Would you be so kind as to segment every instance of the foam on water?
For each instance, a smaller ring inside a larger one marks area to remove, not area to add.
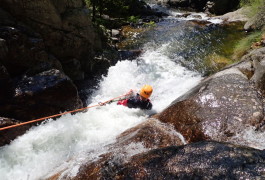
[[[55,121],[52,120],[37,127],[32,128],[24,135],[16,139],[9,145],[2,147],[0,151],[0,169],[1,179],[9,180],[18,179],[39,179],[54,171],[58,172],[64,167],[69,167],[74,175],[78,170],[80,163],[86,158],[90,157],[91,159],[96,158],[107,150],[103,146],[115,142],[115,137],[125,130],[138,124],[146,119],[149,113],[159,112],[169,104],[169,103],[199,82],[201,78],[199,74],[189,71],[175,63],[164,54],[168,45],[166,44],[155,50],[150,48],[145,51],[138,61],[130,61],[126,60],[118,63],[114,66],[110,68],[107,76],[103,77],[99,85],[99,90],[95,92],[92,98],[92,105],[110,98],[118,96],[127,92],[131,89],[138,89],[145,84],[149,84],[153,86],[154,90],[151,99],[154,108],[152,112],[135,109],[131,109],[113,104],[90,109],[86,112],[80,113],[73,115],[65,115]],[[72,162],[73,159],[77,159],[77,161]]]
[[[169,9],[163,6],[152,3],[149,4],[149,5],[151,8],[160,12],[163,12],[169,15],[170,16],[166,18],[175,18],[181,20],[188,20],[186,21],[193,20],[204,21],[208,21],[214,24],[218,24],[223,23],[223,20],[219,18],[213,17],[209,17],[208,14],[200,12],[191,12],[181,11],[173,8]],[[182,15],[189,13],[191,14],[185,17]],[[181,17],[182,16],[184,17]]]

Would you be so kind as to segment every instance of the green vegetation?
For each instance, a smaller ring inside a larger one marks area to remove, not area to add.
[[[244,38],[239,41],[236,45],[234,51],[233,59],[235,60],[239,60],[241,57],[247,53],[249,49],[251,49],[253,43],[254,43],[260,40],[262,36],[263,32],[261,31],[257,31],[252,33],[251,34]]]
[[[144,1],[140,0],[85,0],[86,4],[90,11],[91,16],[95,26],[100,29],[105,33],[103,34],[107,34],[106,30],[109,29],[113,29],[120,28],[122,25],[130,23],[136,23],[140,20],[140,15],[147,11],[145,7],[146,3]]]
[[[265,33],[265,29],[263,27],[263,30],[258,30],[248,33],[248,35],[239,41],[235,46],[233,55],[233,59],[236,61],[238,60],[250,50],[251,49],[256,47],[253,44],[260,41],[262,37]],[[241,7],[245,7],[246,6],[250,7],[250,10],[248,14],[247,15],[251,18],[253,17],[261,11],[264,11],[265,1],[263,0],[241,0]]]
[[[129,16],[128,19],[129,22],[136,23],[138,22],[140,17],[138,16]]]
[[[97,15],[101,16],[103,14],[109,15],[111,17],[116,17],[121,18],[119,17],[127,18],[132,15],[136,15],[141,12],[142,9],[145,4],[145,2],[144,1],[134,0],[85,0],[86,4],[90,7],[92,8],[93,20]]]
[[[156,25],[157,24],[153,21],[149,21],[151,22],[144,23],[145,27],[155,27]]]
[[[249,17],[253,17],[255,15],[260,11],[262,6],[264,5],[265,1],[263,0],[242,0],[240,1],[240,5],[241,7],[248,6],[249,6],[251,10],[250,10],[248,15]]]

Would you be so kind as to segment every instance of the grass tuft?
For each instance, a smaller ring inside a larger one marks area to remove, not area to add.
[[[265,1],[263,0],[241,0],[240,2],[240,6],[242,7],[246,6],[250,7],[250,11],[248,12],[247,16],[251,17],[255,16],[258,12],[262,10],[261,8],[264,7],[265,3]]]
[[[246,37],[240,40],[236,45],[234,49],[234,53],[232,59],[237,61],[238,60],[248,52],[251,48],[252,44],[258,41],[260,41],[261,38],[263,33],[262,31],[258,31],[254,32]]]

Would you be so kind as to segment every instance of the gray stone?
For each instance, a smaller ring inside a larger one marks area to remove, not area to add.
[[[253,67],[254,69],[254,73],[251,79],[255,84],[261,91],[265,92],[265,47],[262,48],[253,50],[249,54],[245,55],[242,59],[242,61],[248,61],[252,62]]]
[[[221,16],[217,16],[216,18],[218,18],[228,22],[236,22],[238,21],[243,22],[247,22],[249,19],[249,17],[245,14],[249,13],[250,9],[248,8],[241,8],[237,10],[232,12],[227,13]]]
[[[235,146],[235,145],[216,142],[200,142],[181,146],[172,146],[164,148],[154,149],[147,152],[136,154],[126,161],[122,161],[122,154],[112,155],[115,157],[105,160],[104,155],[100,160],[82,167],[76,176],[71,178],[72,180],[83,179],[179,179],[183,180],[192,179],[264,179],[265,177],[264,173],[265,163],[265,152],[263,151],[250,148]]]
[[[224,70],[206,79],[201,83],[190,91],[175,101],[167,108],[156,117],[163,122],[172,123],[179,132],[185,137],[188,142],[198,141],[208,139],[229,142],[243,143],[243,141],[237,134],[248,127],[258,127],[262,122],[263,117],[264,117],[262,100],[258,94],[257,88],[251,83],[246,75],[242,73],[238,67],[244,67],[242,63]],[[260,116],[256,116],[258,112]]]

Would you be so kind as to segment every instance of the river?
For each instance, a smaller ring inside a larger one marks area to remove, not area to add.
[[[80,165],[84,160],[96,158],[107,150],[103,146],[115,142],[115,137],[127,129],[132,127],[146,120],[148,116],[154,113],[160,112],[170,104],[175,99],[199,83],[205,74],[207,74],[207,69],[203,65],[203,58],[211,51],[218,50],[216,44],[224,42],[225,33],[223,29],[217,27],[216,23],[221,23],[215,19],[210,19],[203,14],[198,14],[203,17],[198,19],[208,19],[213,22],[207,28],[193,25],[188,22],[192,17],[182,18],[168,17],[162,20],[148,32],[134,36],[136,42],[132,45],[144,51],[141,56],[134,60],[124,60],[109,68],[107,75],[101,78],[97,88],[88,101],[93,105],[128,92],[130,89],[139,90],[143,85],[147,84],[152,85],[154,90],[151,99],[153,106],[152,111],[144,111],[137,109],[131,109],[121,106],[117,106],[115,103],[100,107],[92,108],[87,111],[73,115],[65,115],[56,120],[49,120],[36,127],[31,128],[26,134],[17,138],[9,145],[4,146],[0,150],[0,169],[1,179],[6,180],[29,180],[42,179],[53,173],[63,170],[67,167],[72,175],[76,174]],[[217,37],[213,35],[221,32],[223,33]],[[175,15],[179,12],[175,12],[171,15]]]

